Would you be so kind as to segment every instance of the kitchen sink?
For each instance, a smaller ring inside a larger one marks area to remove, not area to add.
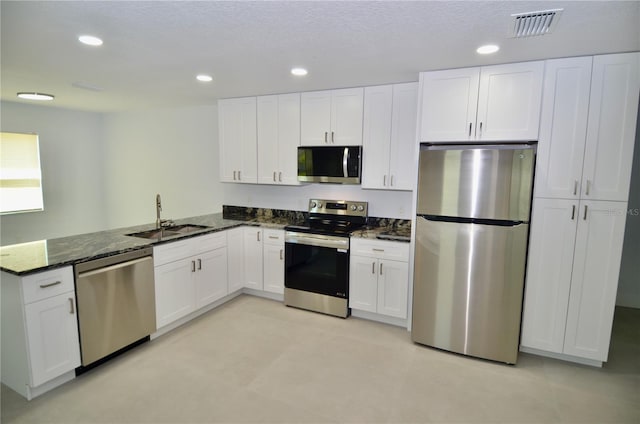
[[[160,239],[167,237],[189,234],[190,233],[204,229],[209,228],[208,226],[199,225],[193,224],[183,224],[181,225],[175,225],[167,226],[160,228],[156,228],[139,232],[131,233],[125,235],[129,236],[150,239]]]

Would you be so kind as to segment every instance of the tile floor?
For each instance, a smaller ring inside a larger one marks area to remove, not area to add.
[[[345,320],[285,307],[274,301],[244,295],[182,327],[85,374],[71,382],[29,402],[2,385],[2,423],[138,423],[257,422],[323,423],[330,422],[392,423],[445,422],[468,423],[640,423],[640,310],[622,308],[617,311],[610,360],[602,370],[521,353],[516,367],[463,357],[413,344],[406,330],[351,317]]]

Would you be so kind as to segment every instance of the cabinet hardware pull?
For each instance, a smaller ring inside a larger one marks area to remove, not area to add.
[[[575,218],[576,206],[574,205],[572,205],[572,211],[571,220],[574,220]]]
[[[381,275],[383,274],[383,264],[381,261],[379,269],[380,276]]]
[[[197,269],[200,270],[202,269],[202,261],[201,259],[197,259],[197,265],[198,263]]]
[[[273,174],[273,181],[276,182],[276,171],[274,171]]]
[[[75,312],[74,303],[73,298],[68,298],[69,302],[70,309],[69,312],[70,314],[74,314]]]
[[[373,251],[380,252],[384,252],[384,249],[374,248],[372,248]]]
[[[261,241],[260,236],[260,231],[258,231],[257,234],[257,241],[259,242]]]
[[[574,180],[574,187],[573,194],[574,196],[577,195],[578,181],[579,180]]]
[[[276,240],[280,238],[278,236],[274,236],[270,235],[269,238],[272,239],[276,239]]]
[[[191,263],[191,271],[192,273],[196,271],[196,265],[194,260],[192,260]]]
[[[392,174],[390,177],[390,186],[392,186],[393,188],[394,184],[394,177]]]
[[[324,132],[324,138],[325,144],[328,143],[328,132]]]
[[[375,262],[372,262],[372,274],[375,274]]]
[[[46,288],[61,284],[63,282],[59,281],[55,281],[55,282],[47,284],[42,284],[38,286],[41,288]]]
[[[238,172],[234,170],[233,173],[233,180],[236,181],[236,172]]]
[[[469,132],[468,136],[471,137],[472,128],[472,124],[470,121],[469,126]]]
[[[334,144],[335,144],[334,136],[334,132],[332,130],[331,135],[331,143]]]
[[[479,131],[479,137],[482,138],[482,130],[483,124],[484,123],[480,122]]]
[[[589,196],[590,190],[591,182],[588,178],[586,184],[586,193],[584,193],[588,196]]]
[[[283,249],[280,249],[280,260],[283,260]]]
[[[242,171],[238,170],[238,180],[241,181],[241,172]]]
[[[279,176],[278,178],[279,182],[282,182],[282,172],[279,172]]]
[[[386,186],[386,175],[384,175],[383,178],[383,186]]]
[[[586,220],[587,218],[587,210],[588,206],[586,204],[585,206],[583,220]]]

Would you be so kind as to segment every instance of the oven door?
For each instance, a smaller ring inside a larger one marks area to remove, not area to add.
[[[287,231],[285,238],[285,287],[288,288],[346,299],[348,298],[349,278],[349,239],[345,237],[329,236],[313,234],[299,233]]]

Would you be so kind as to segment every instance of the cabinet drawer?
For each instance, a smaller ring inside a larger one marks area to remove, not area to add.
[[[264,229],[264,244],[275,245],[282,245],[284,242],[284,230]]]
[[[154,261],[154,266],[158,266],[205,252],[217,249],[222,247],[226,247],[226,231],[218,232],[190,238],[185,240],[180,240],[153,247]]]
[[[22,280],[22,285],[24,300],[25,304],[55,296],[72,291],[74,291],[74,280],[72,267],[65,267],[26,276]]]
[[[409,258],[409,243],[389,241],[375,240],[359,238],[351,238],[350,243],[350,251],[351,255],[365,256],[374,258],[395,260],[408,262]]]

